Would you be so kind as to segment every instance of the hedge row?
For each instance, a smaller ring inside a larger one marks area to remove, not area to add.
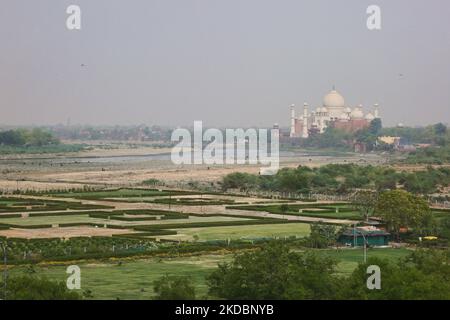
[[[143,221],[156,220],[157,218],[156,216],[140,217],[135,217],[117,216],[113,216],[112,215],[111,220],[126,221]]]
[[[19,218],[23,215],[19,214],[2,214],[4,215],[0,215],[0,219],[5,218]]]
[[[23,229],[37,229],[46,228],[50,228],[53,226],[50,224],[32,225],[26,225],[8,224],[0,224],[0,229],[8,229],[12,228]]]
[[[161,229],[160,230],[156,230],[143,232],[135,233],[119,234],[113,235],[113,237],[126,238],[142,239],[144,237],[156,236],[171,235],[176,235],[178,231],[173,230],[169,230]]]
[[[168,204],[179,205],[195,206],[204,205],[223,205],[227,204],[229,205],[235,203],[235,201],[233,200],[225,200],[195,199],[179,199],[181,200],[175,199],[164,198],[162,199],[156,199],[152,201],[145,201],[143,202],[150,203]],[[244,203],[239,203],[242,204],[246,204]]]

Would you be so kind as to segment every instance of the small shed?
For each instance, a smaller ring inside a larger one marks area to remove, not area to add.
[[[339,237],[338,242],[344,245],[351,246],[364,246],[364,242],[368,246],[384,246],[388,245],[390,234],[384,230],[378,229],[374,227],[367,226],[363,227],[350,228],[344,231]]]

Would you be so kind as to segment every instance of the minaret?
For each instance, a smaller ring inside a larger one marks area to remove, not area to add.
[[[278,139],[280,135],[279,127],[279,124],[277,123],[276,122],[273,126],[273,131],[276,137],[277,135]]]
[[[295,137],[296,134],[295,129],[295,120],[296,122],[295,115],[295,106],[293,103],[290,108],[291,108],[291,122],[290,137]]]
[[[379,115],[379,111],[378,107],[379,109],[379,104],[377,103],[375,104],[374,105],[374,117],[376,118],[380,118]]]
[[[302,137],[304,138],[308,138],[308,105],[305,101],[304,105],[303,114],[303,130]]]

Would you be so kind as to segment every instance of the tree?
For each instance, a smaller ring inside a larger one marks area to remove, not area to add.
[[[370,123],[368,130],[372,135],[377,136],[379,135],[382,128],[382,123],[380,118],[375,118],[377,119],[373,119]]]
[[[324,255],[319,255],[310,251],[306,252],[291,252],[287,246],[281,242],[272,242],[258,251],[244,253],[236,256],[232,262],[219,264],[219,268],[208,277],[209,292],[212,296],[227,299],[237,299],[241,300],[254,299],[262,300],[267,299],[330,299],[334,296],[338,286],[338,280],[333,273],[337,262],[333,259]]]
[[[258,176],[253,175],[245,173],[235,172],[237,173],[232,173],[225,176],[222,180],[222,188],[223,190],[234,189],[247,190],[258,187]]]
[[[192,282],[191,278],[184,276],[173,276],[165,275],[159,279],[154,282],[153,287],[156,294],[155,299],[162,300],[194,300],[196,295],[195,288]]]
[[[314,248],[326,248],[331,245],[335,244],[337,236],[337,228],[333,225],[318,222],[310,224],[311,233],[307,239],[310,246]]]
[[[83,298],[77,292],[68,290],[64,282],[55,282],[47,279],[29,275],[26,276],[14,277],[9,278],[7,284],[7,289],[6,298],[9,300],[80,300]],[[0,285],[3,289],[3,284]]]
[[[438,123],[433,126],[434,132],[437,136],[441,136],[445,135],[447,131],[447,127],[442,123]]]
[[[364,219],[364,220],[368,221],[369,217],[373,214],[377,201],[378,194],[376,192],[370,191],[358,191],[355,195],[353,202],[354,207],[359,211]]]
[[[389,230],[395,233],[398,238],[400,228],[405,227],[410,227],[420,229],[427,226],[423,224],[428,221],[427,217],[430,213],[429,207],[426,201],[403,190],[393,190],[387,191],[381,193],[376,203],[375,210],[376,215],[382,218],[387,224]]]
[[[374,258],[369,258],[368,262],[360,264],[346,281],[343,281],[340,290],[341,294],[340,299],[377,300],[432,300],[439,299],[446,300],[450,299],[450,267],[448,261],[448,255],[439,251],[431,250],[420,250],[413,253],[406,258],[394,263],[384,259]],[[367,287],[367,267],[370,265],[377,265],[381,271],[381,290],[369,290]]]

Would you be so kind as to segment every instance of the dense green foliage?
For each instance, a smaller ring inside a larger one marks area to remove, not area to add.
[[[441,164],[450,163],[450,145],[444,146],[430,147],[418,149],[409,153],[407,157],[404,162],[412,164]]]
[[[80,300],[81,296],[75,291],[68,290],[64,282],[56,282],[43,278],[28,275],[28,276],[13,277],[7,279],[7,286],[6,299],[9,300]],[[3,289],[4,284],[2,282],[0,285]]]
[[[316,248],[326,248],[336,243],[338,229],[335,225],[325,224],[316,222],[310,225],[311,231],[309,237],[305,238],[305,242],[309,247]]]
[[[362,190],[356,193],[352,201],[353,206],[361,213],[361,216],[365,219],[363,220],[368,220],[369,218],[373,213],[375,209],[376,204],[378,200],[378,194],[377,192]]]
[[[380,135],[387,136],[397,136],[403,138],[410,143],[422,143],[433,144],[442,146],[447,145],[450,141],[450,132],[443,123],[437,123],[437,124],[424,127],[398,127],[384,128],[380,130]]]
[[[434,192],[441,187],[450,185],[450,168],[436,168],[428,167],[425,171],[409,172],[399,172],[389,167],[373,166],[369,165],[365,166],[353,164],[330,164],[317,168],[311,168],[303,166],[296,168],[282,168],[276,175],[270,176],[262,176],[243,173],[231,173],[224,177],[222,181],[222,188],[225,190],[231,189],[250,190],[264,190],[301,193],[306,194],[310,192],[327,193],[346,193],[360,188],[378,190],[394,189],[398,187],[402,187],[409,192],[425,194]]]
[[[333,297],[337,291],[338,281],[334,275],[336,261],[329,257],[317,255],[312,252],[299,253],[290,251],[287,247],[278,242],[274,242],[254,252],[237,255],[232,262],[219,264],[218,269],[209,276],[210,295],[227,299],[255,299],[259,300],[268,299],[327,299]]]
[[[208,279],[211,296],[227,299],[375,299],[409,299],[413,300],[434,299],[450,299],[450,269],[448,252],[429,250],[422,250],[413,252],[408,256],[395,262],[377,258],[369,258],[368,263],[361,263],[350,276],[339,276],[335,274],[337,261],[325,255],[321,255],[313,251],[299,252],[293,252],[280,243],[271,243],[260,250],[237,255],[232,262],[219,264],[219,268],[210,275]],[[367,269],[368,265],[378,265],[381,270],[381,290],[368,290],[367,285]]]
[[[52,134],[45,130],[39,128],[35,128],[30,130],[24,129],[9,130],[0,132],[0,145],[13,146],[24,146],[26,145],[31,146],[42,146],[59,144],[59,140],[53,137]]]
[[[154,291],[156,294],[155,299],[160,300],[192,300],[196,298],[195,288],[190,278],[185,276],[173,276],[165,275],[159,279],[154,281]]]
[[[430,144],[431,147],[419,149],[410,153],[407,157],[406,163],[420,163],[437,164],[448,163],[450,160],[450,132],[444,124],[440,123],[423,127],[398,127],[382,128],[382,124],[380,119],[374,119],[367,128],[361,129],[353,133],[331,126],[326,128],[322,134],[311,132],[310,136],[306,139],[301,139],[297,143],[300,147],[326,149],[335,149],[345,151],[353,151],[355,143],[363,145],[366,151],[394,151],[393,146],[379,141],[378,138],[382,136],[391,136],[400,137],[405,144]]]
[[[0,131],[0,153],[3,154],[44,153],[53,153],[76,152],[84,150],[87,146],[83,144],[62,144],[53,134],[46,130],[41,128],[35,128],[31,129],[13,129],[4,131]]]
[[[348,279],[342,283],[341,292],[340,296],[344,299],[381,300],[446,300],[450,299],[450,269],[448,252],[433,250],[421,250],[411,253],[406,259],[402,259],[395,263],[389,262],[385,260],[376,258],[370,258],[366,264],[360,264]],[[367,267],[370,265],[376,265],[380,267],[381,273],[381,290],[369,290],[366,285],[367,277]]]
[[[423,199],[402,190],[383,191],[378,197],[375,208],[375,214],[383,219],[387,225],[389,231],[391,231],[398,235],[401,228],[414,228],[419,234],[428,229],[432,223],[432,216],[427,202]]]

